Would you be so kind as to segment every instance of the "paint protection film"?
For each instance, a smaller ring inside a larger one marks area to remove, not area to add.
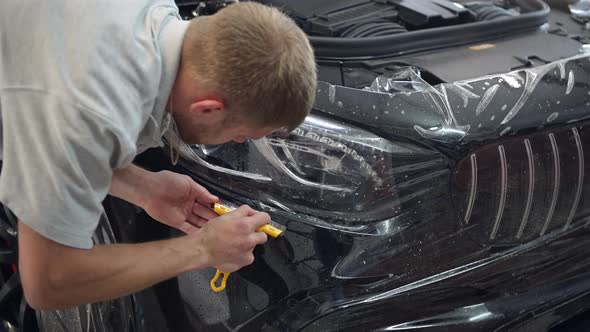
[[[255,187],[258,191],[257,195],[263,194],[268,204],[287,211],[308,213],[342,225],[369,225],[371,221],[381,220],[400,214],[402,203],[417,205],[424,194],[429,191],[433,181],[446,172],[445,160],[439,153],[407,142],[392,142],[365,130],[317,115],[310,115],[303,124],[286,137],[273,136],[240,144],[232,143],[221,146],[203,146],[183,147],[182,153],[204,164],[213,164],[221,168],[215,168],[223,177],[232,174],[239,178],[231,188],[245,195],[249,195],[248,190]]]
[[[284,328],[315,331],[367,329],[398,330],[441,327],[493,329],[528,312],[557,305],[572,295],[590,291],[589,282],[563,282],[590,273],[586,223],[590,214],[590,129],[585,121],[590,115],[590,60],[584,55],[539,67],[459,82],[431,85],[423,80],[418,69],[407,67],[378,79],[363,91],[320,82],[313,114],[289,136],[273,136],[245,143],[216,146],[182,146],[182,166],[223,197],[268,211],[274,220],[289,227],[282,239],[270,241],[257,252],[256,262],[230,279],[227,292],[211,301],[224,313],[216,316],[194,309],[213,324],[223,324],[234,330],[280,330]],[[192,302],[208,290],[183,284]],[[207,280],[209,271],[194,272],[190,278]]]

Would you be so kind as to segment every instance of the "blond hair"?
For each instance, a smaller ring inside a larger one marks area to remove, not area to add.
[[[312,108],[316,86],[316,67],[312,48],[304,32],[296,25],[294,21],[277,9],[253,2],[245,2],[231,5],[212,16],[194,19],[190,24],[185,39],[189,44],[184,48],[182,61],[194,78],[223,97],[226,108],[244,121],[256,126],[282,128],[292,130],[302,122]]]

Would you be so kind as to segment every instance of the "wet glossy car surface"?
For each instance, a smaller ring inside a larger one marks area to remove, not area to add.
[[[215,269],[187,273],[132,296],[133,322],[128,331],[546,331],[590,308],[590,54],[584,46],[590,36],[561,9],[551,11],[539,1],[514,1],[524,8],[513,28],[506,23],[505,30],[525,28],[514,35],[486,36],[490,22],[475,22],[470,34],[460,31],[460,24],[441,28],[448,34],[438,37],[417,31],[425,39],[451,43],[430,49],[402,39],[385,51],[369,42],[346,40],[353,45],[365,43],[366,49],[348,47],[340,58],[338,42],[323,36],[310,36],[317,52],[320,77],[313,113],[291,135],[220,146],[182,146],[180,164],[171,165],[168,147],[151,150],[138,157],[138,164],[153,170],[169,169],[187,174],[227,201],[247,204],[270,213],[274,221],[288,228],[283,236],[255,249],[256,262],[231,275],[225,292],[213,293],[208,286]],[[123,202],[110,198],[105,202],[108,217],[120,241],[133,242],[160,239],[180,235]],[[455,35],[474,41],[456,44]],[[577,37],[556,29],[576,29]]]
[[[343,180],[309,176],[304,183],[294,177],[280,184],[245,178],[233,181],[235,176],[186,159],[177,170],[190,174],[226,199],[267,209],[275,220],[289,228],[284,236],[257,249],[256,263],[231,276],[226,293],[214,294],[206,287],[214,271],[193,272],[178,278],[178,286],[188,314],[214,330],[302,330],[306,331],[375,330],[474,330],[515,329],[544,330],[588,306],[588,218],[590,203],[589,155],[590,133],[587,126],[589,57],[584,55],[540,68],[434,87],[404,94],[385,94],[320,84],[314,115],[289,137],[249,143],[247,164],[240,171],[264,170],[260,160],[278,158],[285,146],[291,153],[292,160],[309,169],[308,176],[335,157],[342,163],[357,163],[356,173],[352,165],[334,166],[331,176],[350,174]],[[300,198],[281,193],[299,185],[324,189],[325,195],[312,190]],[[217,150],[203,154],[204,158],[225,160],[222,151]],[[371,185],[354,179],[362,171],[375,182]],[[292,199],[314,200],[307,205],[289,204]],[[348,148],[334,144],[337,133]],[[166,162],[164,155],[147,158]],[[470,93],[484,96],[471,102]],[[384,141],[370,143],[378,137]]]

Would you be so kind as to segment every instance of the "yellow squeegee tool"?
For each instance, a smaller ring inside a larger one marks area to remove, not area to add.
[[[217,269],[216,273],[210,283],[211,288],[214,292],[218,292],[222,291],[226,288],[227,280],[231,272],[224,272]],[[276,238],[283,234],[286,229],[285,227],[275,222],[271,221],[270,223],[260,226],[256,231],[265,233],[271,237]],[[212,209],[219,215],[223,215],[234,210],[238,208],[236,205],[226,202],[220,201],[211,205]],[[219,279],[223,275],[220,286],[215,285]]]

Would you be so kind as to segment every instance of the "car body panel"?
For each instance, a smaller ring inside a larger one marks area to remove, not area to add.
[[[145,164],[154,169],[172,169],[191,175],[221,197],[237,203],[247,203],[269,212],[274,221],[287,226],[285,235],[255,249],[256,262],[231,275],[226,291],[213,294],[207,285],[215,270],[196,271],[180,276],[176,282],[190,322],[213,331],[258,331],[459,330],[523,330],[547,329],[589,305],[588,227],[590,212],[590,122],[589,55],[583,54],[540,67],[433,86],[417,79],[410,83],[415,91],[392,93],[361,90],[319,83],[314,115],[288,138],[274,138],[270,148],[277,150],[280,140],[295,153],[302,137],[316,143],[306,145],[308,155],[331,141],[321,138],[327,126],[313,116],[359,128],[345,133],[370,133],[397,145],[398,151],[412,151],[400,164],[424,165],[415,156],[425,157],[431,166],[406,170],[390,166],[410,179],[395,178],[390,204],[390,218],[374,215],[352,207],[346,212],[318,217],[322,210],[289,203],[288,198],[264,194],[265,181],[247,178],[265,171],[262,161],[277,157],[260,151],[266,148],[259,142],[247,142],[249,159],[242,159],[244,175],[224,171],[224,167],[198,162],[199,157],[185,153],[180,166],[167,163],[165,151],[152,151]],[[288,181],[278,187],[289,192]],[[415,150],[402,149],[414,145]]]

